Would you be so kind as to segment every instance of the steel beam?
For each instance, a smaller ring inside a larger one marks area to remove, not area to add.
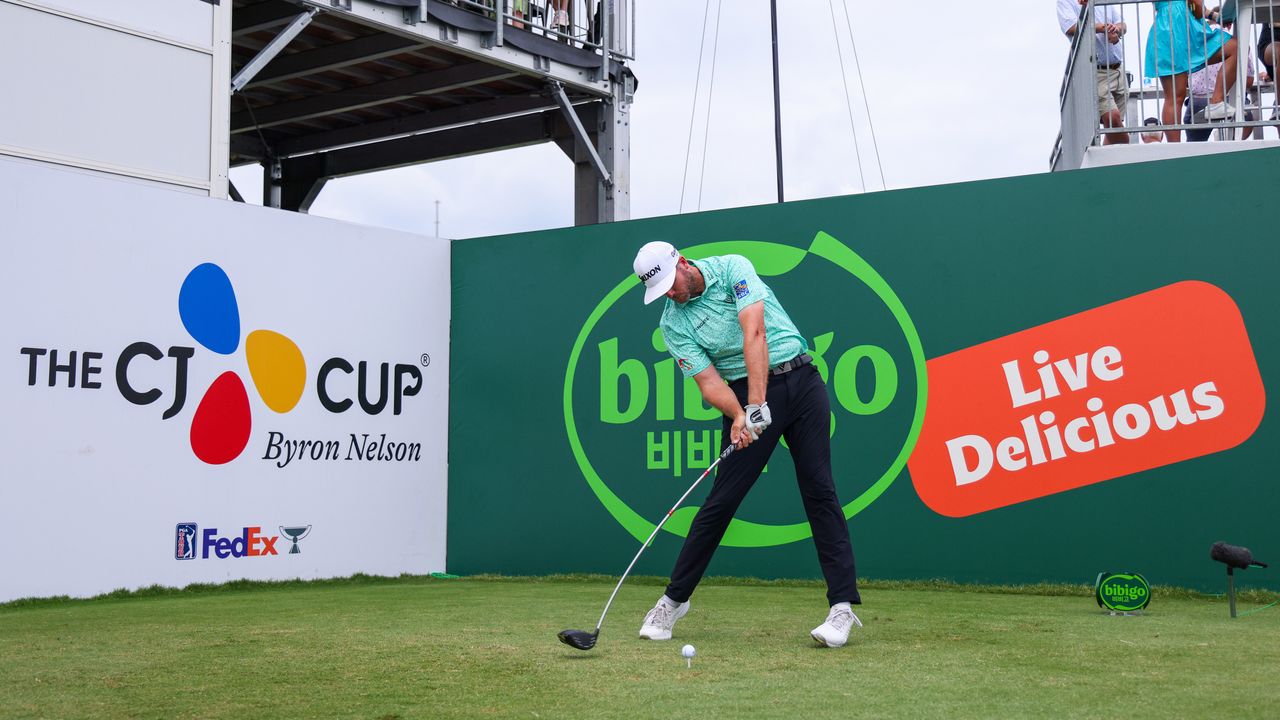
[[[233,36],[241,36],[284,25],[298,14],[298,6],[285,4],[261,3],[243,8],[236,8],[232,14],[233,28],[232,32]]]
[[[257,134],[243,133],[230,137],[230,152],[232,156],[251,157],[261,161],[273,153],[264,145]]]
[[[381,140],[386,140],[460,124],[494,120],[513,115],[554,108],[553,100],[543,96],[513,96],[475,102],[464,105],[341,129],[284,139],[275,144],[274,151],[281,156],[290,156]]]
[[[378,33],[337,44],[301,52],[277,58],[244,87],[249,88],[304,77],[313,74],[342,68],[364,62],[383,58],[428,47],[425,43],[417,42],[410,39],[385,33]]]
[[[501,149],[508,149],[536,144],[553,139],[556,131],[555,121],[558,114],[553,112],[532,114],[423,134],[290,159],[286,163],[312,158],[321,158],[324,166],[319,175],[325,178],[334,178],[453,158]]]
[[[331,93],[255,108],[257,127],[264,128],[407,99],[417,96],[439,93],[493,81],[507,79],[518,75],[508,69],[480,62],[454,66],[434,72],[410,76],[373,84],[353,87]],[[244,132],[255,128],[254,118],[246,111],[232,114],[231,133]]]
[[[285,160],[280,163],[282,171],[280,201],[280,208],[306,214],[329,179],[325,172],[327,164],[324,155],[310,155]]]
[[[593,120],[584,124],[592,130],[589,137],[594,139],[594,144],[558,141],[559,146],[574,160],[574,219],[576,226],[630,219],[629,190],[629,169],[630,147],[629,139],[630,107],[635,87],[634,77],[625,70],[621,81],[613,84],[614,96],[610,99],[576,107],[577,114],[585,120],[589,115]],[[595,147],[611,175],[612,183],[604,184],[595,168],[595,157],[589,157],[583,148]]]
[[[231,81],[231,93],[239,92],[252,78],[278,55],[311,21],[320,11],[314,7],[308,9],[301,13],[283,30],[279,33],[248,62],[241,69]]]
[[[431,1],[433,10],[430,16],[417,23],[406,24],[404,14],[405,8],[373,2],[355,2],[349,12],[333,11],[328,16],[354,22],[386,32],[412,38],[437,48],[475,60],[517,68],[523,75],[540,78],[551,76],[576,91],[606,97],[610,82],[607,74],[600,77],[599,57],[581,50],[584,59],[590,58],[591,66],[587,67],[558,60],[553,57],[548,61],[507,41],[501,47],[493,44],[495,28],[489,19],[442,2]],[[445,14],[468,16],[480,21],[472,28],[444,23],[441,18]],[[292,0],[300,5],[331,9],[331,0]]]
[[[588,155],[602,183],[607,186],[612,184],[611,175],[597,151],[564,92],[563,86],[557,81],[550,81],[549,86],[552,95],[560,107],[574,136],[581,147]]]

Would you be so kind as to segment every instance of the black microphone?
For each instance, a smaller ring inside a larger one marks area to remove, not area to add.
[[[1220,541],[1212,545],[1210,553],[1211,559],[1225,564],[1231,569],[1237,568],[1246,569],[1251,566],[1256,567],[1267,568],[1267,564],[1255,560],[1248,548],[1230,545]]]

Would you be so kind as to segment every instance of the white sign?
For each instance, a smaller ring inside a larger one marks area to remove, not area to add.
[[[277,579],[444,571],[445,557],[450,288],[448,242],[202,197],[30,163],[0,160],[0,401],[5,409],[0,424],[0,600],[60,594],[79,596],[156,584],[171,586],[242,578]]]

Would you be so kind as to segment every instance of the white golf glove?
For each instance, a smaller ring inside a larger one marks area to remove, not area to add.
[[[766,401],[758,405],[754,404],[749,404],[744,407],[746,418],[745,429],[751,434],[752,440],[757,440],[764,431],[771,423],[771,414]]]

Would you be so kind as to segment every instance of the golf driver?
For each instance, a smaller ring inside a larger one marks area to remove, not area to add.
[[[677,501],[657,525],[635,556],[622,575],[609,598],[600,617],[594,632],[567,629],[558,633],[558,640],[579,650],[590,650],[596,645],[602,624],[612,602],[643,551],[647,548],[664,524],[705,477],[735,450],[735,446],[730,443],[714,462],[709,466]]]

